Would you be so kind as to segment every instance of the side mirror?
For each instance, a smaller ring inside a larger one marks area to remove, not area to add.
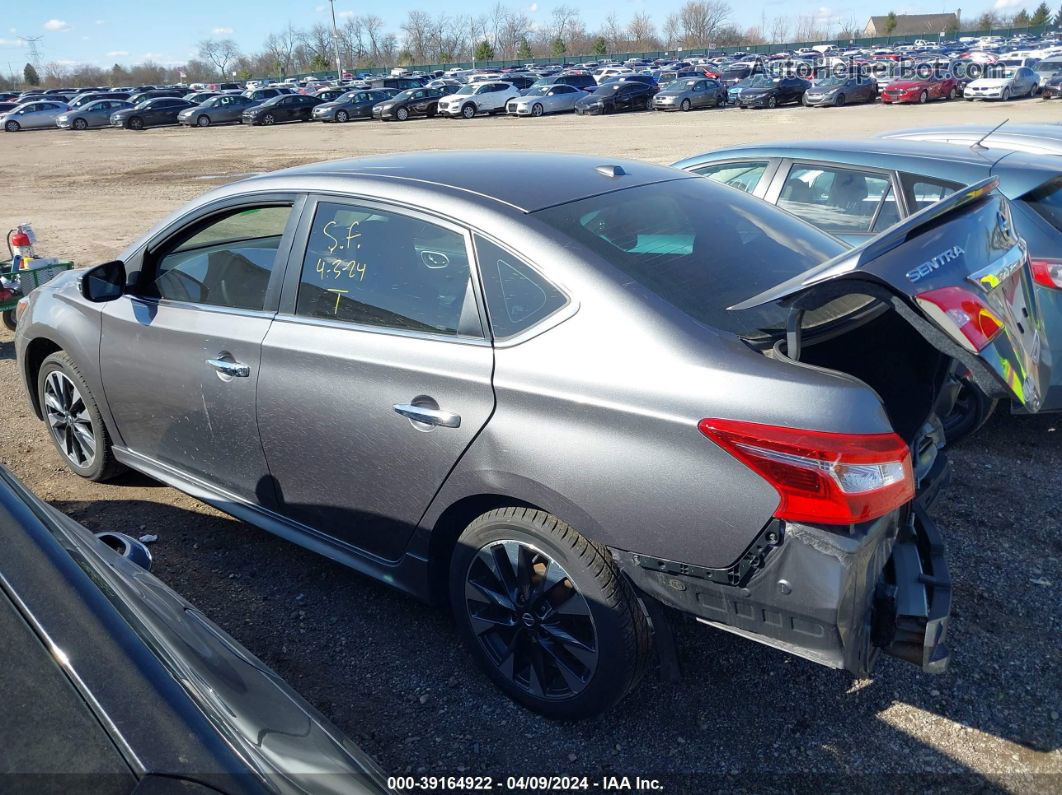
[[[95,538],[122,556],[149,572],[153,561],[151,553],[144,543],[123,533],[109,532],[95,533]]]
[[[116,300],[123,294],[126,283],[126,274],[124,262],[115,260],[91,268],[80,278],[78,284],[81,293],[89,302],[100,303]]]

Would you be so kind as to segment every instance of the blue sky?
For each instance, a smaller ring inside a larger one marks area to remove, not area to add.
[[[25,62],[27,51],[18,36],[44,36],[38,44],[43,61],[104,64],[139,62],[149,58],[162,63],[178,63],[193,57],[197,42],[209,36],[232,38],[245,50],[258,50],[266,36],[290,22],[299,27],[307,27],[318,21],[330,20],[326,0],[99,0],[93,4],[84,0],[3,0],[8,7],[0,16],[0,71],[6,71],[6,61],[16,66]],[[899,13],[935,13],[964,6],[964,17],[972,17],[993,6],[1011,14],[1023,7],[1031,10],[1039,0],[990,0],[946,6],[939,0],[909,0],[890,6],[886,3],[852,4],[822,0],[806,3],[783,0],[731,0],[734,22],[742,27],[759,24],[764,14],[768,19],[783,14],[847,19],[852,15],[862,23],[871,13],[883,14],[891,7]],[[444,10],[449,14],[484,14],[496,0],[389,0],[385,4],[336,0],[336,14],[373,12],[383,17],[390,29],[396,31],[408,10],[419,9],[434,13]],[[567,0],[567,4],[578,8],[587,27],[594,30],[612,10],[623,23],[638,11],[647,10],[660,27],[666,14],[678,8],[684,0]],[[514,0],[505,5],[522,8],[533,18],[546,25],[552,8],[561,2]]]

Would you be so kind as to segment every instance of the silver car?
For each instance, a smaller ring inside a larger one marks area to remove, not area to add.
[[[551,717],[574,718],[605,710],[629,692],[648,665],[653,637],[647,616],[667,604],[711,625],[863,676],[883,651],[937,672],[949,662],[945,639],[951,592],[941,538],[928,512],[947,472],[940,421],[948,363],[957,357],[990,392],[1019,392],[1029,410],[1037,407],[1047,355],[1022,243],[1013,235],[1008,206],[989,179],[954,194],[855,249],[753,196],[678,170],[631,161],[546,153],[441,152],[382,156],[299,167],[221,186],[165,219],[113,262],[59,275],[21,303],[14,348],[31,401],[68,469],[99,481],[129,467],[420,598],[450,604],[461,635],[486,676],[517,701]]]
[[[29,129],[52,128],[56,127],[56,118],[69,108],[65,103],[52,101],[32,101],[23,104],[0,116],[5,131],[12,132]]]
[[[121,100],[97,100],[85,104],[79,108],[69,110],[56,117],[55,123],[59,128],[81,130],[92,128],[106,127],[110,125],[110,115],[116,111],[133,107],[129,102]]]
[[[653,98],[653,109],[663,111],[679,110],[684,111],[700,108],[715,108],[727,103],[727,92],[723,85],[714,79],[704,78],[681,78],[672,81],[664,86]]]
[[[533,116],[537,117],[550,113],[557,113],[574,111],[576,102],[587,94],[583,91],[573,86],[561,84],[534,86],[529,89],[525,95],[513,98],[506,104],[506,110],[509,115],[520,116]]]

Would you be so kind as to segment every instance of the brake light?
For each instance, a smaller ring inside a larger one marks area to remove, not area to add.
[[[1045,287],[1058,290],[1062,290],[1062,260],[1052,259],[1032,259],[1030,262],[1033,278],[1036,284]]]
[[[914,497],[915,489],[909,447],[894,433],[866,435],[829,433],[721,419],[704,419],[697,426],[702,433],[762,477],[776,489],[781,500],[773,516],[780,519],[821,524],[850,524],[878,518],[904,505]]]
[[[984,302],[978,295],[961,287],[945,287],[920,294],[915,299],[923,311],[960,344],[974,353],[981,352],[1003,329],[1003,322]]]

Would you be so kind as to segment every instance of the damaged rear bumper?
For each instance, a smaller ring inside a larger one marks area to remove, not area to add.
[[[855,527],[849,535],[814,526],[772,521],[740,560],[728,569],[708,569],[622,551],[614,553],[624,573],[645,593],[705,623],[830,667],[847,670],[859,676],[869,675],[882,652],[920,666],[927,673],[943,673],[950,659],[945,641],[951,603],[951,585],[940,532],[927,512],[947,475],[947,461],[941,456],[932,484],[910,508]]]

